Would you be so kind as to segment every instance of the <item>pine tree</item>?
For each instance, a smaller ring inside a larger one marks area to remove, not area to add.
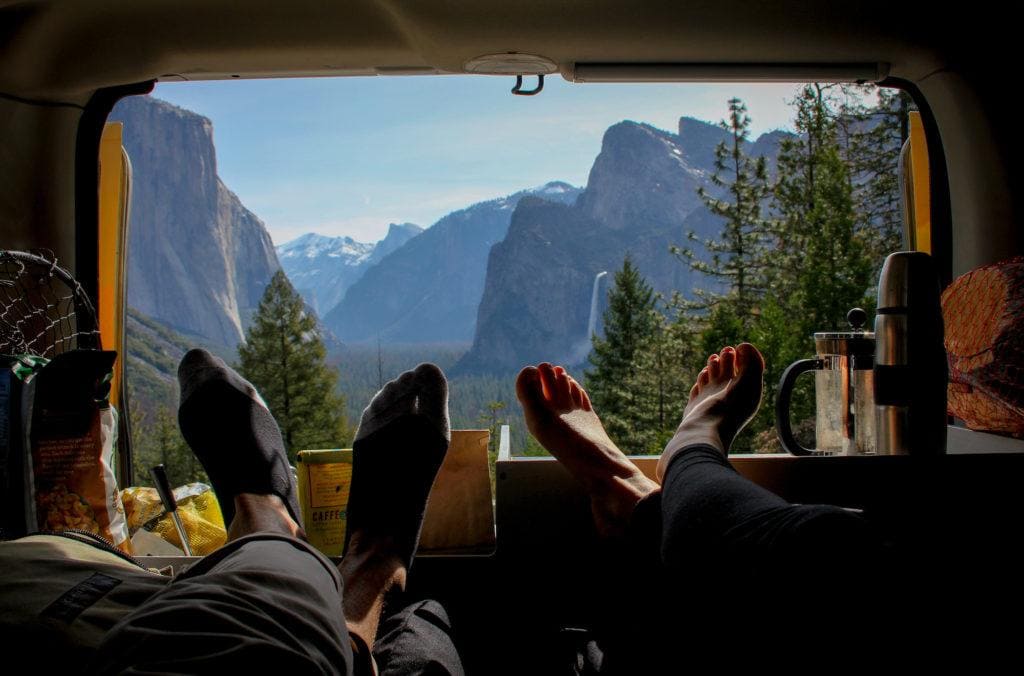
[[[776,388],[783,369],[790,363],[813,354],[812,334],[817,331],[846,329],[845,313],[852,307],[867,305],[876,257],[868,243],[869,233],[857,208],[856,194],[865,179],[854,174],[848,159],[853,156],[852,141],[858,122],[836,111],[843,111],[829,85],[812,84],[802,87],[794,101],[796,134],[784,140],[780,147],[773,196],[774,221],[769,286],[748,337],[760,348],[766,359],[765,392],[761,410],[738,444],[764,451],[779,450],[773,429]],[[795,391],[792,407],[794,423],[813,416],[813,389],[806,387]]]
[[[741,332],[748,329],[757,311],[757,305],[766,288],[766,260],[770,223],[763,213],[764,204],[771,194],[765,158],[747,156],[744,146],[749,142],[751,119],[744,104],[738,97],[728,100],[729,118],[720,122],[720,127],[730,134],[729,141],[718,143],[715,152],[714,172],[710,179],[713,184],[724,191],[723,197],[715,197],[701,186],[697,192],[708,210],[724,222],[719,237],[700,238],[693,232],[688,233],[689,239],[700,244],[711,260],[688,248],[673,247],[672,251],[692,269],[725,284],[726,293],[717,293],[707,289],[694,289],[696,301],[685,304],[691,309],[709,310],[724,302],[730,305],[729,313],[739,319]]]
[[[159,406],[151,416],[140,411],[132,413],[132,433],[136,440],[134,445],[136,485],[152,486],[151,468],[158,464],[164,464],[172,488],[195,482],[210,483],[202,466],[180,434],[175,411],[165,406]]]
[[[326,364],[326,350],[321,339],[316,319],[306,308],[300,296],[294,290],[282,271],[277,271],[266,289],[244,343],[239,345],[240,373],[258,389],[280,427],[290,459],[294,461],[298,450],[342,447],[350,441],[350,433],[344,411],[344,398],[336,392],[337,372]]]
[[[622,440],[616,439],[628,451],[635,454],[659,454],[677,429],[698,369],[694,367],[701,363],[694,334],[685,318],[673,320],[657,312],[655,330],[636,351],[622,387],[632,395],[625,400],[623,415],[629,422],[629,428]]]
[[[853,197],[854,186],[848,168],[841,155],[834,112],[830,107],[826,87],[811,83],[802,88],[794,102],[796,135],[782,142],[778,162],[778,178],[774,192],[774,204],[779,216],[775,229],[776,240],[773,293],[778,302],[791,313],[795,326],[805,333],[845,327],[845,316],[850,307],[863,304],[871,279],[873,262],[862,231],[858,229]]]
[[[854,188],[854,199],[858,230],[862,235],[872,255],[880,266],[886,255],[901,248],[903,218],[901,197],[899,187],[899,171],[901,150],[909,135],[909,113],[912,107],[912,101],[907,93],[899,90],[876,87],[872,85],[856,86],[846,85],[841,88],[843,98],[838,110],[837,119],[844,121],[845,140],[843,158],[848,167]]]
[[[604,315],[604,338],[592,336],[593,348],[590,357],[592,368],[585,373],[586,386],[592,402],[612,439],[628,448],[635,425],[635,416],[629,413],[635,409],[637,392],[626,385],[638,350],[643,350],[656,331],[659,322],[654,291],[644,279],[627,255],[620,270],[615,273],[614,283],[608,294],[609,305]]]

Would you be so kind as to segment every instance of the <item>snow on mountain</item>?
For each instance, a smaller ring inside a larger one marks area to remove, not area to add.
[[[323,317],[341,301],[348,288],[362,277],[363,273],[382,258],[421,232],[422,228],[412,223],[390,224],[388,233],[384,239],[374,243],[359,242],[347,236],[330,237],[314,233],[308,233],[276,247],[278,259],[292,284],[319,316]]]
[[[329,237],[313,233],[308,233],[296,239],[276,247],[279,259],[292,258],[303,260],[317,259],[323,257],[340,259],[344,264],[349,266],[358,265],[367,259],[375,248],[376,243],[365,243],[357,242],[350,237]]]

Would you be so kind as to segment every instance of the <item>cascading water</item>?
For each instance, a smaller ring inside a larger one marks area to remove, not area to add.
[[[600,280],[607,275],[606,271],[598,272],[595,277],[593,285],[587,333],[583,339],[589,343],[596,329],[599,295]]]
[[[578,364],[583,362],[589,354],[592,346],[591,339],[596,330],[598,309],[599,305],[599,294],[601,279],[607,275],[607,271],[601,271],[595,275],[593,283],[589,317],[586,334],[576,347],[573,354],[573,361]]]

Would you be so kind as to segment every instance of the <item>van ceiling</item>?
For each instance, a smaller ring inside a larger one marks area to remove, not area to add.
[[[493,0],[417,2],[394,0],[287,0],[50,0],[26,1],[0,0],[0,92],[27,97],[79,102],[96,88],[152,79],[209,79],[213,78],[364,74],[460,73],[467,61],[484,54],[510,52],[538,54],[556,62],[563,75],[570,78],[576,63],[890,63],[892,75],[915,81],[947,63],[954,28],[963,28],[964,16],[951,17],[941,27],[908,4],[870,0],[854,3],[776,1],[760,2],[557,0]]]
[[[1018,23],[1007,20],[1001,4],[976,2],[949,12],[930,2],[791,0],[472,0],[0,0],[0,136],[5,142],[0,169],[0,232],[9,248],[49,247],[65,262],[72,260],[76,223],[93,219],[88,199],[76,205],[75,188],[88,195],[94,175],[75,176],[75,147],[81,108],[99,88],[149,81],[373,74],[462,73],[467,62],[482,55],[509,52],[540,55],[556,63],[563,77],[576,80],[577,71],[631,76],[640,64],[669,66],[658,73],[716,73],[723,64],[753,65],[752,80],[761,64],[767,73],[815,72],[814,66],[840,66],[837,71],[877,72],[914,83],[935,115],[948,171],[954,273],[1024,251],[1024,201],[1020,197],[1024,143],[1015,114],[1008,114],[1007,85],[1016,79]]]

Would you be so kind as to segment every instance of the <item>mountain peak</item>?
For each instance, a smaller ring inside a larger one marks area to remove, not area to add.
[[[540,196],[559,196],[574,192],[579,192],[580,189],[565,182],[561,181],[551,181],[540,186],[528,190],[529,194]]]
[[[728,139],[729,133],[716,124],[690,117],[686,116],[680,118],[678,125],[678,144],[682,150],[684,155],[691,165],[702,169],[709,170],[713,168],[715,159],[715,151],[718,144]]]
[[[626,144],[631,144],[646,140],[663,140],[672,136],[672,134],[646,123],[637,122],[632,120],[623,120],[609,127],[605,132],[602,143],[603,147]]]
[[[386,236],[381,240],[382,242],[395,237],[404,237],[407,239],[418,234],[424,230],[420,225],[408,222],[402,223],[390,223]]]

